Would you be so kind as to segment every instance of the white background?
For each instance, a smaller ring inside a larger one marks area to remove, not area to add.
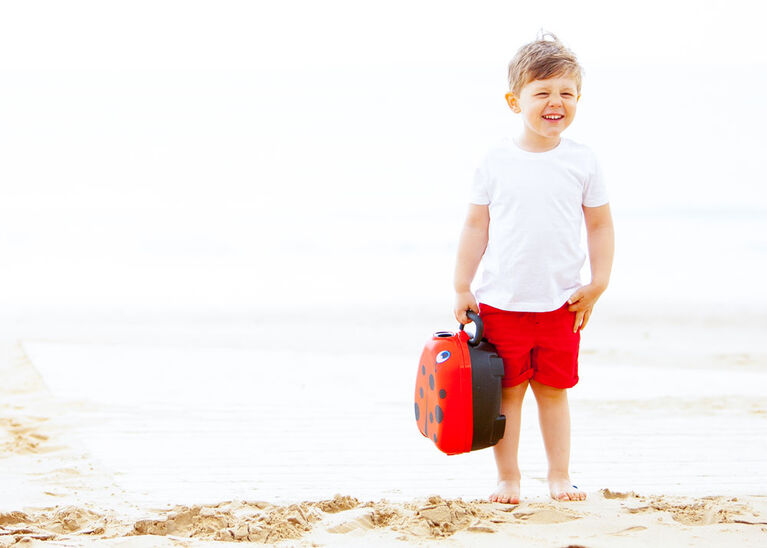
[[[555,33],[577,53],[586,73],[577,119],[565,135],[588,144],[598,152],[607,175],[619,241],[611,293],[614,303],[658,298],[694,301],[765,303],[762,279],[767,251],[763,157],[767,57],[758,2],[549,2],[521,7],[515,2],[4,2],[0,9],[0,301],[5,313],[42,307],[179,307],[223,310],[367,305],[395,307],[421,303],[450,311],[453,258],[474,166],[489,143],[519,130],[519,120],[505,107],[506,65],[519,46],[533,39],[541,26]]]

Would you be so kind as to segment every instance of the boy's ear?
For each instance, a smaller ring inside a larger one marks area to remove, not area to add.
[[[518,99],[513,92],[508,92],[505,96],[507,102],[512,111],[518,114],[521,110],[518,103]]]

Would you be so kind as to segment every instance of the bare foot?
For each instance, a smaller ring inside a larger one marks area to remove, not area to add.
[[[557,480],[549,480],[550,493],[552,498],[559,501],[582,501],[586,499],[586,493],[582,492],[575,486],[571,482],[569,478]]]
[[[520,496],[520,481],[507,480],[509,481],[499,481],[496,490],[490,495],[489,500],[495,502],[511,504],[519,504]]]

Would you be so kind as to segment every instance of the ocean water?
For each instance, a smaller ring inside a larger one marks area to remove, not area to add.
[[[5,236],[2,271],[4,305],[19,308],[24,306],[225,309],[309,309],[327,306],[343,309],[358,306],[391,308],[416,306],[449,307],[452,297],[452,273],[463,208],[457,205],[446,212],[395,214],[381,210],[367,215],[339,212],[326,218],[315,213],[292,225],[275,213],[255,215],[247,208],[219,211],[214,218],[210,209],[79,211],[73,218],[73,211],[4,211],[3,218]],[[756,307],[767,304],[763,278],[767,265],[767,221],[761,211],[720,211],[670,210],[644,214],[624,214],[616,207],[615,219],[617,247],[610,289],[604,298],[616,304],[657,303],[681,304],[695,302],[715,308],[723,305]],[[51,227],[40,231],[41,223]],[[588,279],[587,266],[582,277]]]

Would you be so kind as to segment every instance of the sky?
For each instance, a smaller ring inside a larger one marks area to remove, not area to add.
[[[296,149],[324,171],[338,169],[338,154],[370,164],[387,156],[360,151],[360,143],[395,152],[415,180],[431,176],[424,166],[441,162],[427,150],[421,162],[412,151],[422,143],[445,152],[447,170],[465,178],[490,141],[515,131],[518,124],[503,102],[506,66],[514,51],[543,28],[555,32],[577,55],[586,72],[579,117],[567,134],[591,144],[604,158],[606,171],[624,180],[623,167],[647,153],[672,177],[714,180],[713,174],[730,174],[744,185],[756,174],[754,155],[760,155],[759,125],[767,121],[766,108],[758,102],[748,104],[748,113],[734,112],[742,100],[761,96],[767,65],[757,2],[641,2],[628,8],[616,2],[548,2],[543,5],[506,2],[334,2],[33,2],[4,2],[0,8],[1,133],[8,193],[39,201],[51,197],[58,205],[74,192],[75,200],[109,201],[107,178],[121,200],[145,200],[149,185],[154,197],[210,203],[210,179],[217,170],[222,180],[301,179],[304,173],[291,171]],[[625,187],[650,186],[650,192],[618,192],[625,202],[648,204],[658,170],[648,169]],[[685,188],[673,193],[669,201],[713,205],[715,190],[705,183],[706,195],[691,198]],[[690,155],[710,161],[721,148],[723,157],[737,156],[737,160],[699,168],[684,160]],[[234,197],[219,196],[223,201],[248,202],[248,182],[230,183]],[[181,182],[171,176],[187,154],[206,165],[188,162]],[[751,198],[726,198],[732,207],[755,203]],[[254,160],[261,164],[259,174],[246,175]],[[138,164],[154,174],[129,174]],[[86,148],[95,151],[89,163],[82,155]],[[44,157],[51,165],[29,168]],[[110,172],[118,164],[127,173]],[[669,184],[657,182],[668,194]],[[453,164],[462,155],[466,164]]]
[[[161,1],[101,2],[3,2],[0,41],[3,68],[144,68],[281,69],[288,65],[323,67],[380,65],[417,67],[495,65],[542,26],[561,33],[587,64],[606,62],[707,64],[765,62],[758,1],[646,1],[629,5],[607,1],[550,1],[545,3],[401,1],[385,2],[333,1],[325,2]]]
[[[519,130],[519,122],[504,104],[506,66],[513,53],[543,28],[556,33],[577,55],[586,72],[577,118],[565,135],[588,144],[597,152],[605,171],[616,221],[628,230],[628,240],[643,243],[642,219],[687,212],[681,233],[693,233],[702,215],[763,219],[767,204],[762,156],[767,109],[762,98],[767,87],[767,53],[761,33],[762,11],[758,2],[543,2],[268,2],[44,2],[0,3],[0,264],[7,288],[4,301],[79,302],[84,298],[124,301],[143,295],[181,302],[208,286],[210,298],[234,302],[251,289],[255,271],[264,285],[282,287],[284,276],[263,265],[286,262],[295,272],[311,261],[316,277],[296,273],[292,285],[333,286],[343,294],[339,263],[355,269],[354,257],[383,258],[396,270],[401,261],[432,256],[435,270],[422,266],[420,284],[440,275],[449,289],[449,265],[443,264],[455,246],[473,171],[488,145]],[[738,230],[716,237],[719,247],[736,238],[751,253],[750,266],[761,264],[765,242]],[[384,284],[390,271],[386,275],[365,270],[357,276]],[[632,264],[652,262],[653,251],[647,246]],[[674,248],[660,240],[662,256],[674,256]],[[400,276],[397,287],[410,288],[413,280]]]

